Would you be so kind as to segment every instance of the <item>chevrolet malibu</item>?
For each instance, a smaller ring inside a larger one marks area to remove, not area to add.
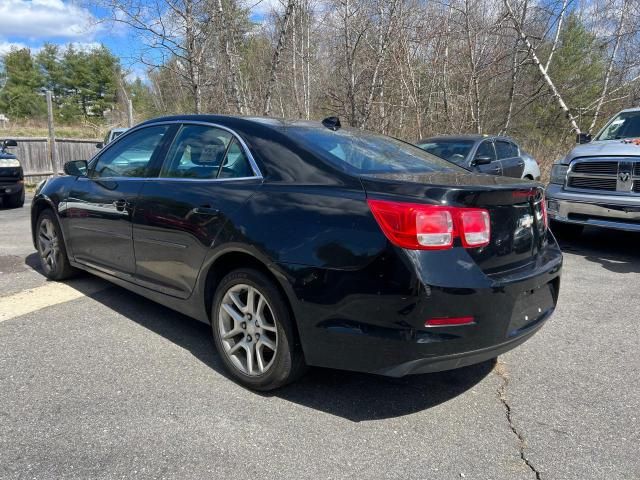
[[[228,373],[242,385],[262,391],[277,388],[298,378],[308,365],[352,370],[394,376],[451,369],[491,359],[529,339],[552,314],[558,298],[562,255],[547,227],[543,188],[539,184],[501,177],[474,174],[407,143],[385,136],[343,127],[335,116],[322,123],[205,115],[168,117],[147,121],[121,135],[90,160],[66,163],[65,176],[50,179],[37,188],[31,211],[33,240],[46,276],[59,281],[82,269],[210,325],[215,345]]]

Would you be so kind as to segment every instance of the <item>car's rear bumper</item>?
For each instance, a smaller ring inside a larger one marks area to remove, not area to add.
[[[579,192],[564,191],[561,185],[548,185],[546,192],[548,217],[557,222],[603,227],[628,231],[640,231],[640,196],[621,195],[590,194]]]
[[[315,302],[312,292],[304,292],[304,314],[295,311],[306,360],[311,365],[395,376],[453,369],[481,362],[499,355],[521,344],[539,330],[555,309],[559,291],[562,256],[558,249],[546,256],[546,263],[537,265],[524,274],[514,275],[477,288],[444,287],[424,285],[412,295],[391,291],[392,279],[387,283],[388,291],[380,290],[372,294],[365,293],[366,279],[359,285],[338,277],[338,272],[324,274],[328,281],[324,286],[326,306]],[[432,318],[457,317],[472,316],[475,323],[458,326],[425,326],[426,321]],[[334,304],[333,297],[339,293],[333,291],[332,286],[345,288],[353,286],[360,294],[344,296]],[[312,273],[305,278],[317,276]]]

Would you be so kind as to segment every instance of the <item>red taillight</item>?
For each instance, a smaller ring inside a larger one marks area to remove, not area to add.
[[[454,238],[460,236],[463,246],[473,248],[485,246],[489,243],[490,235],[490,221],[489,212],[483,209],[408,203],[369,199],[368,203],[375,218],[386,236],[393,244],[403,248],[421,250],[444,249],[452,247]]]
[[[541,205],[541,211],[543,222],[545,229],[545,230],[549,227],[548,222],[547,206],[546,201],[545,195],[542,196]]]
[[[474,317],[470,316],[464,317],[450,317],[436,318],[430,319],[425,322],[425,327],[438,326],[454,326],[467,325],[475,323]]]
[[[490,238],[490,220],[488,211],[476,209],[463,209],[460,211],[461,227],[461,234],[462,242],[465,247],[478,247],[488,245]]]

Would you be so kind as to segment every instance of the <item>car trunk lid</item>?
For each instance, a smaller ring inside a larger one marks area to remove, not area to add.
[[[489,245],[478,248],[467,248],[469,254],[483,271],[489,275],[497,275],[517,269],[524,268],[533,263],[543,250],[547,241],[547,230],[544,218],[544,190],[541,184],[498,176],[442,172],[417,174],[396,173],[370,174],[360,177],[368,198],[391,199],[398,201],[416,202],[439,205],[482,208],[488,210],[490,215],[491,235]],[[459,243],[453,245],[462,248]]]

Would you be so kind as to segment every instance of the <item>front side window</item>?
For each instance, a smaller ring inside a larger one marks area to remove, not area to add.
[[[610,140],[640,137],[640,111],[636,111],[634,112],[625,112],[618,115],[607,125],[596,139],[597,140]]]
[[[465,170],[443,159],[433,155],[420,148],[393,138],[349,128],[343,128],[337,131],[315,128],[293,126],[286,129],[286,133],[305,148],[318,154],[331,163],[345,170],[361,174],[384,173],[425,173],[438,171],[461,172]]]
[[[146,169],[154,153],[160,144],[170,126],[162,125],[143,128],[123,137],[118,141],[114,143],[99,156],[91,173],[91,178],[126,177],[145,177]]]

